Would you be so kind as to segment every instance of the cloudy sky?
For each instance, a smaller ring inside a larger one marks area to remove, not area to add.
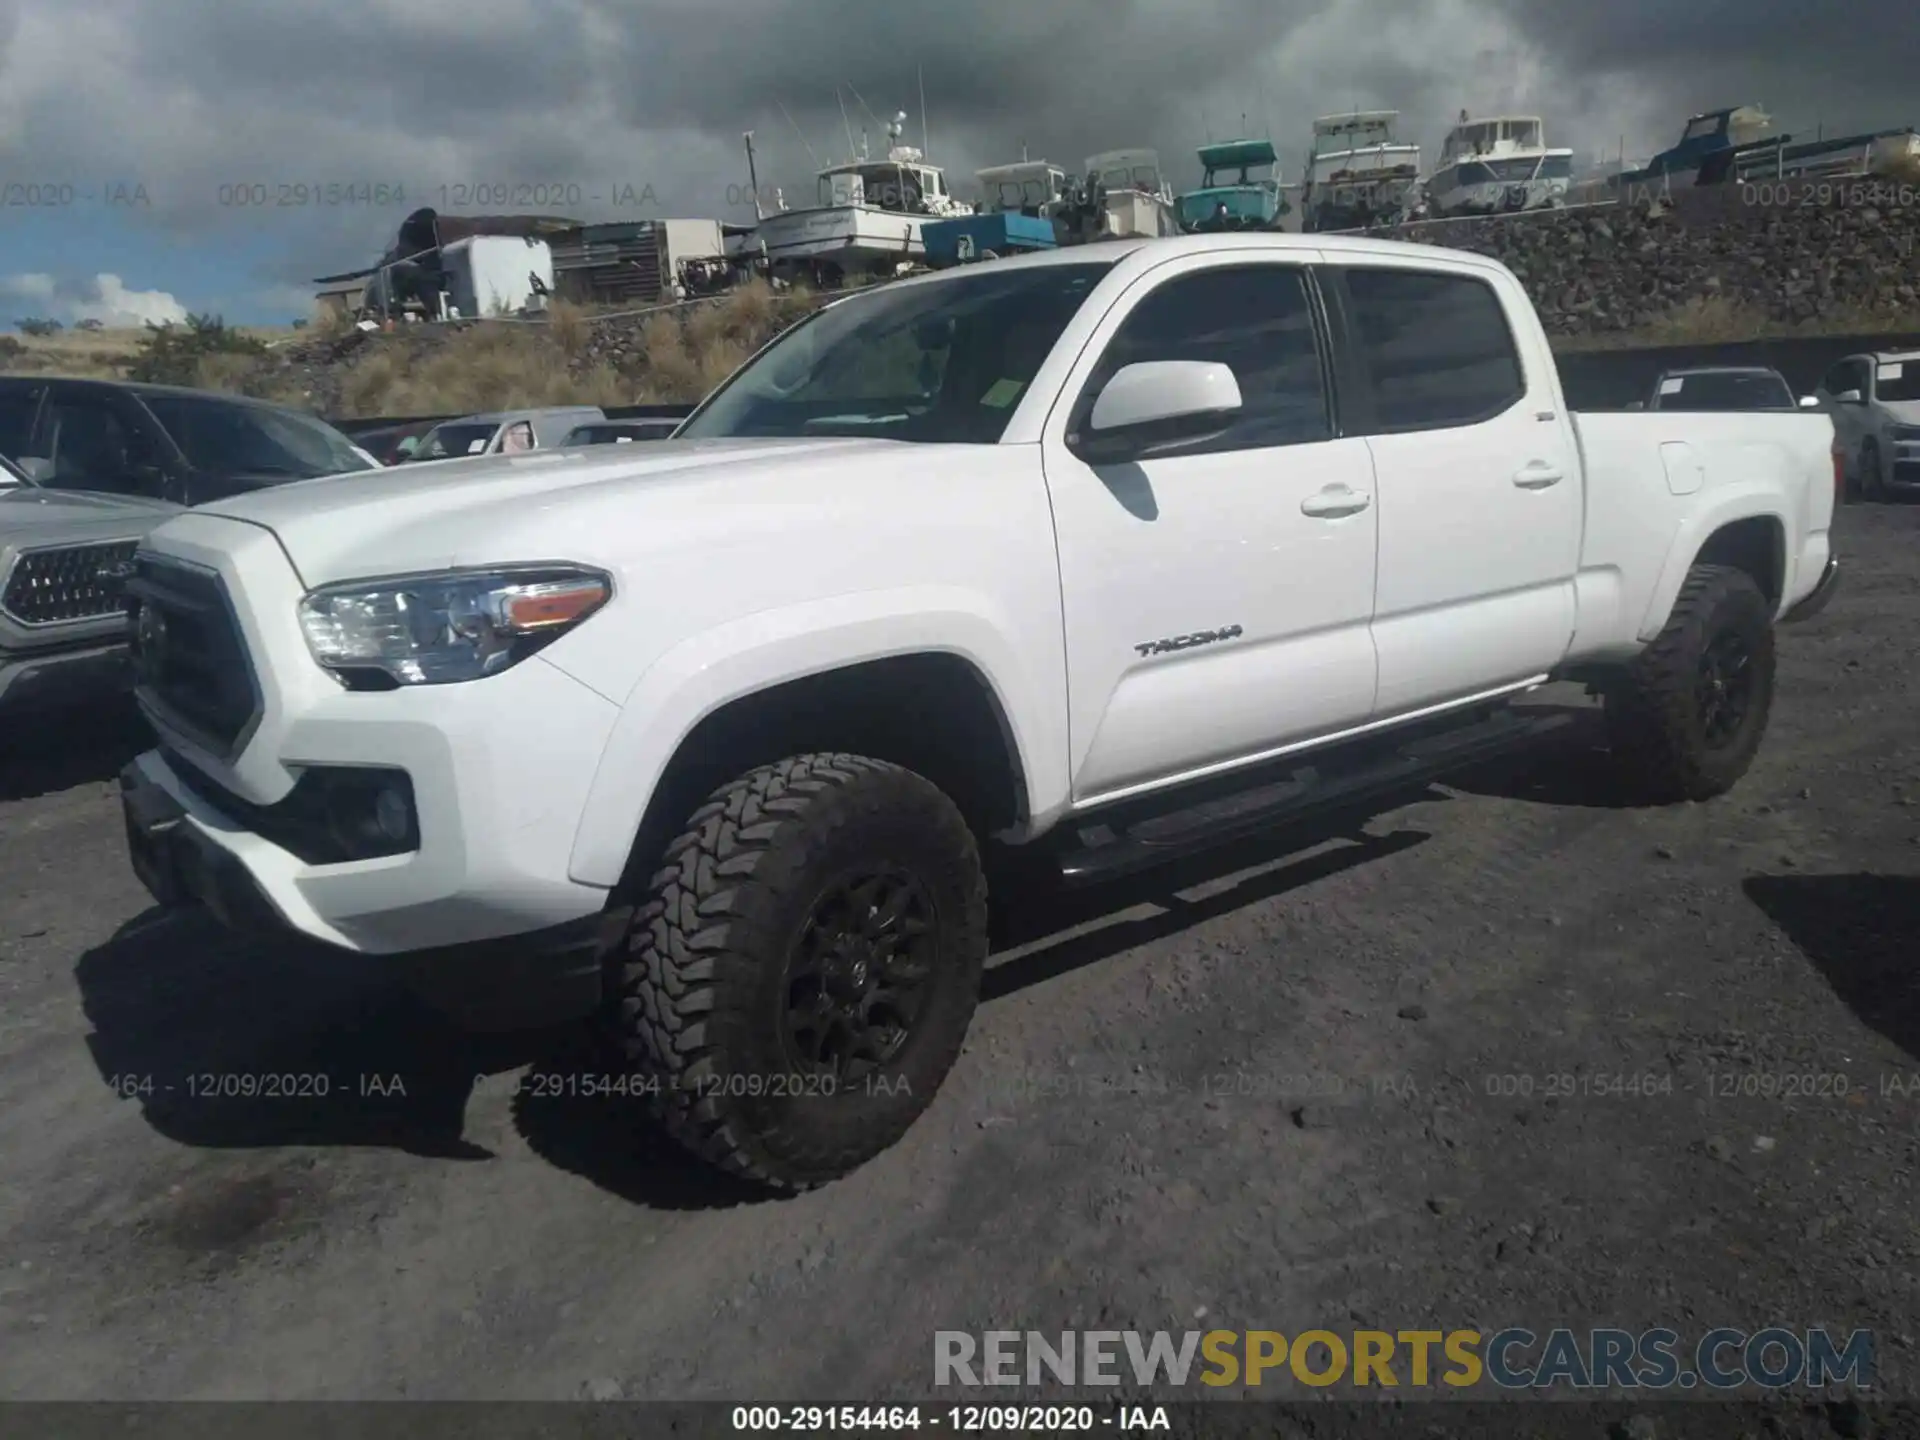
[[[811,196],[814,165],[846,158],[848,136],[906,109],[917,141],[923,69],[931,150],[967,194],[973,168],[1030,154],[1076,169],[1088,153],[1144,143],[1159,148],[1177,186],[1194,182],[1193,147],[1245,130],[1274,137],[1293,180],[1313,115],[1355,107],[1399,109],[1403,136],[1433,148],[1459,109],[1543,113],[1551,143],[1641,157],[1669,142],[1692,110],[1757,101],[1796,136],[1920,122],[1910,69],[1920,50],[1920,5],[1874,0],[1848,7],[1796,0],[983,0],[961,7],[906,0],[158,0],[0,0],[0,303],[0,325],[30,314],[128,324],[190,310],[223,312],[234,323],[279,323],[309,308],[312,276],[369,264],[407,210],[424,203],[448,212],[534,209],[600,220],[682,214],[751,219],[740,134],[755,131],[762,185],[782,184],[791,203]],[[499,204],[517,186],[537,203]]]

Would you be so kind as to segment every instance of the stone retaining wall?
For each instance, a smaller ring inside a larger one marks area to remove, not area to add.
[[[1782,182],[1676,191],[1671,198],[1639,196],[1621,204],[1522,215],[1415,223],[1383,235],[1488,254],[1511,266],[1523,281],[1551,332],[1562,337],[1643,330],[1707,302],[1718,302],[1743,317],[1782,326],[1844,320],[1864,330],[1878,317],[1909,320],[1920,306],[1920,186],[1870,181]]]

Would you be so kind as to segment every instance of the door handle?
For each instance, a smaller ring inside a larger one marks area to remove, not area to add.
[[[1513,475],[1513,483],[1520,488],[1534,490],[1547,488],[1563,480],[1565,471],[1547,462],[1534,461]]]
[[[1327,488],[1303,500],[1300,507],[1303,514],[1317,518],[1340,518],[1364,511],[1371,505],[1371,494],[1340,486]]]

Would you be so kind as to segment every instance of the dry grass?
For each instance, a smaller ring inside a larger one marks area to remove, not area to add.
[[[332,409],[342,418],[376,415],[472,413],[521,406],[690,402],[701,399],[776,332],[817,303],[807,293],[776,293],[763,283],[751,283],[713,301],[638,317],[618,309],[554,302],[544,323],[481,323],[417,334],[415,326],[380,338],[336,371],[340,394]],[[244,389],[253,382],[243,367],[209,366],[204,379],[213,388]],[[615,334],[626,346],[617,368],[608,354]]]
[[[72,330],[46,337],[8,336],[20,346],[19,351],[0,357],[0,369],[12,374],[59,375],[80,378],[124,378],[147,332],[142,327],[90,331]],[[285,327],[236,327],[238,333],[269,342],[287,340],[304,332]]]
[[[1912,333],[1920,330],[1920,312],[1904,313],[1841,307],[1806,322],[1779,321],[1757,308],[1726,297],[1714,297],[1690,302],[1653,323],[1632,330],[1554,337],[1554,349],[1569,352],[1649,347],[1718,345],[1765,339]]]

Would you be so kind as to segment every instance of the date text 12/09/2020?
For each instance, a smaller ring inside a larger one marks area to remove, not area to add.
[[[217,185],[214,200],[222,208],[265,210],[349,207],[372,208],[430,207],[448,211],[497,207],[551,209],[597,205],[626,209],[657,208],[658,200],[650,184],[616,179],[603,182],[468,182],[422,186],[397,182],[245,181]]]
[[[960,1433],[1047,1433],[1098,1432],[1128,1434],[1171,1430],[1172,1425],[1165,1407],[1132,1404],[1082,1405],[835,1406],[736,1406],[730,1413],[733,1431],[787,1434],[859,1431],[930,1431]]]

